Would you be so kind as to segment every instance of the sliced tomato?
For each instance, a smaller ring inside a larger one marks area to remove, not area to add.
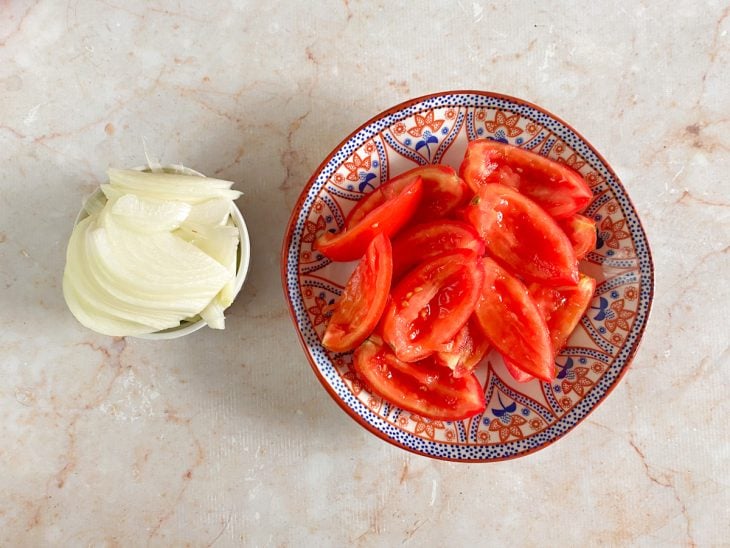
[[[400,277],[417,264],[454,249],[471,249],[482,255],[484,251],[484,245],[474,228],[469,224],[463,222],[447,220],[438,220],[432,222],[415,225],[403,230],[393,242],[393,278],[396,282]]]
[[[504,356],[511,358],[513,362],[519,364],[521,369],[536,377],[548,381],[554,377],[553,357],[548,328],[538,308],[530,296],[524,284],[501,267],[492,258],[483,258],[482,262],[484,269],[484,280],[482,292],[475,309],[475,315],[481,328],[495,348]]]
[[[580,320],[591,301],[596,285],[596,280],[582,274],[577,286],[561,288],[544,287],[537,284],[531,284],[528,290],[545,321],[549,330],[553,360],[564,346]],[[513,362],[508,356],[502,356],[510,374],[520,382],[530,381],[534,377],[521,369],[519,363]]]
[[[568,218],[558,222],[559,226],[564,230],[574,249],[577,260],[581,260],[591,251],[595,249],[597,241],[597,236],[595,222],[589,218],[579,214],[576,214]]]
[[[521,383],[528,382],[536,378],[534,376],[524,371],[518,366],[512,362],[510,358],[503,356],[502,357],[507,370],[510,374],[516,381]]]
[[[591,277],[581,274],[580,280],[576,286],[558,288],[541,286],[537,284],[531,284],[528,291],[545,318],[550,333],[552,349],[555,356],[561,350],[576,327],[592,299],[596,286],[596,281]]]
[[[592,192],[581,175],[566,165],[519,147],[487,139],[481,139],[470,142],[460,169],[460,174],[475,193],[480,187],[489,183],[500,183],[513,188],[536,202],[555,218],[565,218],[584,209],[592,200]]]
[[[378,233],[391,237],[411,219],[420,201],[423,191],[423,185],[420,177],[415,177],[405,188],[370,211],[354,225],[350,226],[338,234],[324,233],[316,239],[313,247],[334,261],[350,261],[358,259],[364,254],[368,245]]]
[[[354,349],[372,333],[381,317],[386,305],[392,274],[392,246],[387,236],[379,234],[372,240],[365,253],[350,277],[329,321],[322,342],[325,347],[334,352],[344,352]]]
[[[362,221],[370,213],[388,201],[399,195],[415,181],[421,177],[417,174],[403,176],[388,180],[371,192],[362,197],[348,215],[345,222],[346,229],[350,229]]]
[[[424,196],[414,217],[414,222],[425,222],[444,217],[450,214],[458,207],[467,202],[472,193],[468,186],[452,167],[445,165],[429,165],[413,169],[410,174],[419,174],[424,182]]]
[[[530,281],[536,281],[550,285],[570,285],[578,282],[578,268],[575,253],[569,239],[553,218],[534,202],[510,188],[500,184],[489,184],[480,188],[468,207],[466,213],[467,217],[484,241],[489,253],[500,261],[514,273]]]
[[[488,352],[490,347],[489,341],[481,329],[473,314],[453,339],[444,344],[438,351],[433,354],[434,361],[451,369],[455,377],[461,377],[471,373]]]
[[[458,378],[453,376],[451,370],[435,363],[430,358],[416,363],[407,363],[399,360],[389,347],[377,336],[372,336],[356,349],[353,359],[355,369],[377,395],[404,409],[429,419],[453,421],[464,419],[485,411],[485,401],[483,389],[477,378],[472,373]]]
[[[450,166],[442,165],[428,165],[415,168],[391,179],[360,200],[347,217],[346,226],[348,228],[358,223],[373,210],[403,191],[414,180],[420,176],[423,184],[423,196],[417,211],[414,216],[414,222],[424,222],[443,217],[449,214],[455,209],[466,202],[470,193],[469,187],[465,183]]]
[[[383,326],[384,338],[401,361],[411,362],[422,359],[429,355],[442,344],[452,339],[467,321],[473,310],[480,293],[483,279],[483,270],[475,251],[460,249],[445,253],[422,263],[404,277],[392,291],[391,300],[384,313]]]

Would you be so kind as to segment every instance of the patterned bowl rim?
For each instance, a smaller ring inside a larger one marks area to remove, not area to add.
[[[504,461],[526,456],[546,448],[563,438],[588,417],[607,397],[621,381],[629,369],[642,340],[645,329],[650,317],[654,294],[654,264],[646,233],[638,213],[636,213],[637,227],[645,239],[649,274],[647,307],[643,324],[641,325],[631,348],[620,371],[612,383],[587,412],[557,436],[541,444],[513,454],[488,458],[465,458],[436,455],[423,452],[398,442],[368,423],[340,397],[322,374],[308,349],[308,345],[299,327],[295,311],[288,293],[287,274],[287,259],[298,217],[310,190],[320,173],[341,149],[361,131],[379,120],[430,99],[450,95],[471,95],[491,97],[531,108],[549,117],[574,133],[606,168],[613,178],[633,211],[637,211],[623,184],[607,161],[585,137],[564,120],[544,108],[525,100],[501,93],[481,90],[452,90],[433,93],[404,101],[375,115],[359,126],[340,142],[334,148],[317,167],[303,188],[291,213],[282,242],[280,270],[283,291],[294,327],[310,366],[321,384],[333,400],[354,420],[361,426],[379,438],[399,448],[424,457],[450,462],[481,463]]]

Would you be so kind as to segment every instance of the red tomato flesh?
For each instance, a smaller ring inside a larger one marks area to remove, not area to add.
[[[450,166],[440,165],[430,165],[415,168],[391,179],[361,199],[346,218],[346,225],[348,229],[358,223],[373,210],[403,191],[414,180],[420,176],[423,184],[423,196],[419,206],[414,216],[414,222],[425,222],[446,216],[467,200],[470,193],[469,188],[465,183]]]
[[[451,369],[435,364],[431,358],[414,363],[407,363],[399,360],[389,347],[377,336],[372,336],[356,349],[353,359],[355,370],[367,383],[374,393],[402,408],[426,418],[451,421],[462,420],[484,411],[485,407],[484,393],[481,385],[473,373],[458,378],[452,375]]]
[[[526,372],[521,369],[516,365],[508,358],[503,356],[503,361],[508,371],[513,378],[518,382],[528,382],[536,378],[534,376]]]
[[[475,252],[468,250],[454,250],[422,263],[403,278],[391,293],[391,300],[384,313],[383,332],[385,340],[393,349],[397,357],[402,361],[411,362],[425,358],[441,345],[454,337],[467,321],[479,296],[483,279],[483,270]]]
[[[575,214],[569,218],[559,221],[558,223],[565,233],[572,245],[576,255],[577,260],[581,260],[591,251],[595,249],[597,241],[597,236],[595,222],[589,218],[579,214]]]
[[[433,356],[435,362],[450,368],[455,377],[462,377],[472,372],[488,352],[490,347],[489,341],[481,329],[473,314],[453,339],[444,344]]]
[[[484,251],[484,245],[474,228],[470,225],[463,222],[447,220],[439,220],[432,222],[414,225],[402,231],[393,242],[393,280],[397,281],[409,270],[418,264],[453,249],[471,249],[481,256]]]
[[[414,222],[426,222],[445,217],[467,201],[471,194],[469,187],[458,175],[452,167],[444,165],[430,165],[413,169],[411,173],[418,173],[424,181],[424,197],[414,217]]]
[[[549,285],[572,285],[578,283],[578,268],[575,253],[569,239],[553,218],[534,202],[510,188],[500,184],[490,184],[482,186],[466,210],[466,216],[484,241],[488,252],[509,268],[511,272],[531,281],[536,281]]]
[[[474,312],[480,326],[494,347],[504,356],[511,358],[514,363],[519,363],[521,369],[543,380],[550,381],[554,376],[553,357],[548,328],[546,323],[524,284],[501,267],[492,259],[485,257],[482,261],[484,269],[484,281],[482,291]]]
[[[388,180],[371,192],[362,197],[348,215],[345,222],[345,228],[350,229],[362,221],[370,213],[388,201],[399,195],[410,185],[416,180],[421,178],[417,173],[411,176],[402,176],[395,179]]]
[[[354,349],[372,333],[381,317],[386,305],[392,274],[392,248],[388,237],[380,233],[372,240],[365,253],[350,277],[329,321],[322,342],[325,347],[334,352],[344,352]]]
[[[577,286],[571,287],[557,288],[541,286],[537,284],[531,284],[528,290],[542,316],[546,322],[550,336],[553,360],[564,346],[591,302],[596,285],[596,280],[582,274]],[[519,362],[514,361],[507,356],[503,356],[506,367],[516,380],[523,382],[531,380],[533,376],[522,370]]]
[[[547,287],[532,283],[529,289],[530,294],[543,314],[549,329],[553,351],[555,355],[561,350],[576,327],[592,299],[596,286],[596,280],[581,274],[579,282],[576,286],[560,288]]]
[[[402,191],[394,195],[370,211],[358,222],[338,234],[324,233],[316,239],[313,247],[332,260],[337,261],[350,261],[359,259],[365,252],[366,248],[376,235],[381,234],[391,237],[411,219],[422,197],[423,187],[420,177],[415,177]]]
[[[478,192],[479,188],[490,183],[499,183],[513,188],[533,200],[555,218],[566,218],[584,209],[592,200],[592,192],[581,175],[566,165],[519,147],[487,139],[482,139],[469,142],[465,157],[460,168],[460,174],[474,192]]]

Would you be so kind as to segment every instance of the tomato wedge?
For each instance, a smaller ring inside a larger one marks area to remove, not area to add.
[[[462,377],[454,377],[450,369],[436,364],[431,358],[414,363],[400,361],[379,336],[372,336],[356,349],[353,360],[355,370],[368,384],[375,393],[403,409],[434,420],[456,421],[470,417],[485,410],[485,401],[483,389],[477,378],[471,373]]]
[[[578,283],[578,268],[575,253],[569,239],[553,218],[534,202],[510,188],[500,184],[490,184],[482,187],[467,208],[466,215],[484,241],[490,254],[499,260],[513,272],[531,281],[536,281],[550,285],[572,285]]]
[[[566,165],[519,147],[487,139],[470,141],[459,173],[474,192],[478,192],[480,187],[489,183],[501,183],[514,189],[533,200],[555,218],[566,218],[584,209],[592,200],[592,192],[581,175]]]
[[[416,180],[421,177],[417,174],[410,176],[401,176],[397,178],[388,180],[370,193],[362,197],[348,215],[345,221],[345,225],[346,229],[350,229],[362,221],[370,213],[388,201],[394,198],[400,194],[410,185]]]
[[[571,243],[575,252],[577,260],[581,260],[591,251],[595,249],[597,241],[597,236],[595,222],[589,218],[579,214],[576,214],[571,217],[558,222],[559,226],[563,229]]]
[[[315,240],[313,247],[332,260],[337,261],[350,261],[358,259],[364,254],[368,245],[376,235],[382,233],[389,237],[393,235],[410,220],[416,209],[423,193],[423,186],[420,177],[415,177],[401,192],[388,199],[370,211],[356,223],[338,234],[324,233]]]
[[[417,178],[421,178],[423,185],[423,196],[417,211],[414,216],[414,222],[425,222],[446,216],[459,206],[466,202],[470,193],[469,188],[465,183],[450,166],[440,165],[427,165],[410,170],[391,179],[360,200],[347,217],[345,227],[350,228],[358,223],[373,210],[400,193]]]
[[[508,357],[502,356],[506,368],[510,374],[516,381],[521,383],[528,382],[536,378],[534,376],[526,372],[521,369],[511,361]]]
[[[427,357],[442,344],[452,339],[467,321],[473,310],[481,290],[483,278],[483,269],[474,251],[458,249],[438,256],[421,264],[404,277],[392,291],[390,304],[386,308],[383,319],[383,334],[386,341],[393,349],[397,357],[402,361],[413,362]]]
[[[434,361],[451,369],[455,377],[461,377],[471,373],[488,352],[490,347],[489,341],[481,329],[473,314],[453,339],[444,344],[438,351],[433,354]]]
[[[573,332],[591,301],[596,285],[596,280],[582,274],[578,283],[575,287],[556,288],[542,286],[532,283],[528,290],[542,316],[545,320],[550,336],[553,360],[565,345],[571,333]],[[513,361],[507,356],[503,356],[505,364],[514,378],[520,382],[530,381],[533,377],[521,369],[520,364]]]
[[[388,292],[385,288],[390,288],[392,272],[392,246],[387,236],[379,234],[372,240],[365,253],[350,277],[329,321],[322,342],[325,347],[334,352],[344,352],[354,349],[372,333],[381,317],[387,302]]]
[[[472,194],[468,186],[452,167],[445,165],[430,165],[412,169],[411,174],[419,174],[424,182],[424,197],[414,217],[415,222],[424,222],[447,216],[458,207],[464,204]]]
[[[596,280],[581,273],[580,280],[576,286],[560,288],[547,287],[532,283],[528,291],[543,314],[550,332],[551,342],[554,354],[558,353],[566,343],[571,333],[573,332],[591,301],[596,287]]]
[[[536,377],[548,381],[554,377],[553,355],[547,325],[523,283],[503,269],[492,258],[483,258],[482,262],[484,270],[484,279],[483,288],[474,312],[480,326],[494,347],[504,356],[511,358],[514,363],[519,363],[521,369]]]
[[[463,222],[447,220],[439,220],[428,223],[414,225],[404,230],[393,242],[393,281],[399,280],[403,274],[419,263],[427,260],[454,249],[471,249],[482,255],[484,251],[484,245],[474,228],[470,225]]]

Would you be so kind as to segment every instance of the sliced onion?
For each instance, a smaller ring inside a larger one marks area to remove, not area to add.
[[[224,328],[224,310],[232,303],[239,241],[238,229],[230,224],[231,199],[241,194],[230,189],[230,182],[200,177],[118,170],[110,170],[110,184],[101,186],[107,200],[104,206],[99,199],[90,208],[90,215],[78,223],[69,241],[63,284],[64,296],[72,313],[84,325],[98,332],[114,336],[137,335],[176,327],[184,320],[200,316],[213,328]]]
[[[231,190],[232,182],[216,179],[206,178],[190,175],[163,173],[148,173],[132,170],[108,169],[110,183],[113,187],[128,193],[134,193],[142,196],[167,200],[180,200],[195,204],[214,198],[222,197],[231,200],[236,199],[242,194],[238,191]]]
[[[162,232],[174,230],[187,218],[192,208],[190,204],[180,201],[165,201],[139,197],[134,194],[125,194],[116,199],[111,207],[111,211],[125,227],[138,232]]]
[[[186,223],[181,226],[180,230],[176,232],[181,238],[197,247],[222,265],[229,266],[237,251],[238,235],[238,229],[233,226],[209,226]]]
[[[224,312],[225,308],[219,300],[215,299],[199,313],[201,317],[211,328],[218,329],[225,329],[225,321]]]
[[[98,193],[94,193],[84,204],[84,211],[89,215],[95,215],[99,213],[104,207],[108,199],[102,194]]]
[[[221,226],[226,224],[230,218],[231,208],[231,201],[223,198],[214,198],[191,206],[190,212],[186,219],[189,223],[193,223],[198,225]]]
[[[63,282],[63,292],[67,305],[72,313],[82,325],[100,333],[111,336],[130,336],[145,334],[149,333],[153,331],[149,326],[124,320],[116,316],[109,315],[100,311],[79,297],[69,277],[64,275]]]

